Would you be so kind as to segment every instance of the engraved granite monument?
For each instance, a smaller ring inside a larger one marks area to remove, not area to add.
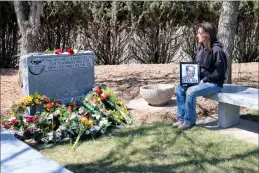
[[[53,54],[33,53],[26,55],[21,57],[21,62],[23,89],[23,94],[25,97],[34,93],[38,92],[42,95],[54,98],[60,101],[65,104],[72,100],[80,100],[80,98],[88,93],[93,88],[95,84],[94,73],[94,53],[90,51],[85,51],[85,52],[74,54],[73,55],[67,54],[61,54],[57,55]]]

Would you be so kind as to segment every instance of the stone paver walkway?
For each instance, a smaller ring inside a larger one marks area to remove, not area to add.
[[[217,131],[224,134],[234,137],[234,138],[246,141],[250,143],[257,144],[255,145],[259,146],[258,142],[259,138],[259,124],[251,121],[240,119],[240,123],[236,125],[223,129],[219,128],[217,125],[217,117],[218,116],[214,115],[209,117],[205,117],[202,119],[197,121],[197,125],[199,125],[205,128],[212,130]]]
[[[1,129],[1,173],[70,173],[72,172],[68,170],[63,167],[54,161],[44,156],[37,151],[32,148],[28,145],[21,141],[16,138],[6,130],[2,128]]]

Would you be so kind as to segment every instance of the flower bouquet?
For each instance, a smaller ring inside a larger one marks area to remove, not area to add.
[[[53,142],[53,143],[76,138],[73,147],[72,145],[73,150],[82,136],[94,136],[97,134],[104,134],[107,128],[113,126],[131,124],[132,122],[132,118],[127,109],[123,104],[109,88],[96,87],[84,97],[82,101],[83,105],[79,105],[77,102],[72,100],[68,105],[60,104],[62,103],[44,95],[41,96],[38,92],[25,98],[20,99],[19,103],[12,106],[12,114],[10,119],[2,121],[1,126],[7,129],[18,138],[22,140],[33,139],[38,142],[42,142],[46,143]],[[37,106],[42,106],[42,110],[34,115],[27,115],[24,113],[26,109],[36,105]]]

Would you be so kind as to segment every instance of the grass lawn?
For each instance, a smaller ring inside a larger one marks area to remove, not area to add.
[[[111,136],[107,135],[94,140],[89,140],[82,142],[74,152],[69,144],[57,145],[55,147],[41,150],[41,153],[59,163],[68,169],[76,173],[103,172],[111,173],[120,172],[209,172],[258,172],[259,155],[258,146],[231,138],[222,134],[199,127],[195,127],[190,130],[185,132],[171,128],[171,124],[167,123],[155,123],[121,129],[111,132]]]

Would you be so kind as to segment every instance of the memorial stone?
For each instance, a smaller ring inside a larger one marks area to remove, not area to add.
[[[91,51],[86,51],[72,55],[68,54],[54,54],[32,53],[25,55],[21,57],[21,71],[23,83],[23,97],[34,94],[35,92],[39,92],[41,95],[45,95],[56,99],[60,101],[65,104],[73,100],[77,101],[79,100],[90,91],[91,91],[95,84],[94,73],[94,53]]]

